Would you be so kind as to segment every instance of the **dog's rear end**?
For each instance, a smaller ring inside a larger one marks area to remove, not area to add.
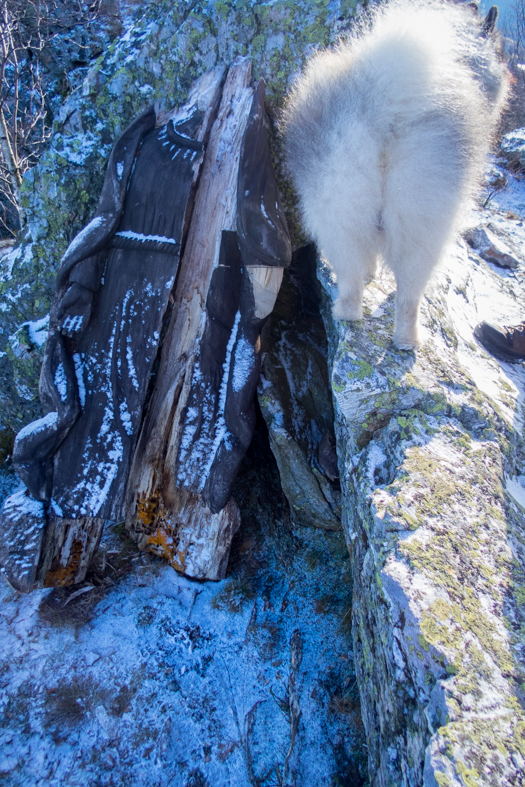
[[[289,97],[284,115],[288,165],[298,191],[305,224],[337,276],[339,295],[333,314],[340,319],[361,319],[364,282],[374,273],[379,254],[393,271],[397,282],[395,344],[404,350],[417,346],[417,319],[422,293],[448,242],[458,227],[462,209],[479,182],[484,160],[507,90],[507,71],[488,32],[470,8],[441,3],[398,0],[376,10],[366,26],[336,49],[313,56]]]

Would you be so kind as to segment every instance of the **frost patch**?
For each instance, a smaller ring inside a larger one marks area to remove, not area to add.
[[[106,223],[107,219],[101,215],[91,220],[89,224],[82,230],[78,234],[69,245],[62,259],[62,261],[72,254],[81,246],[85,243],[92,232],[105,223]]]
[[[53,147],[53,152],[58,156],[64,158],[74,164],[80,165],[84,164],[89,156],[99,147],[100,143],[99,137],[93,134],[82,134],[76,136],[64,137],[57,135],[54,143],[62,141],[62,148],[60,151]]]
[[[120,419],[122,424],[129,437],[133,434],[133,426],[131,416],[128,409],[126,400],[125,400],[119,404]]]
[[[373,443],[369,449],[367,461],[367,474],[370,484],[374,489],[377,485],[375,478],[375,473],[377,469],[382,467],[388,459],[381,448],[378,444]]]
[[[82,358],[80,354],[77,353],[73,355],[73,359],[75,367],[75,371],[77,380],[80,404],[83,408],[85,406],[86,398],[86,390],[84,382],[83,373],[84,366]]]
[[[24,488],[8,497],[3,508],[3,514],[7,516],[14,516],[18,517],[21,513],[34,517],[44,517],[44,505],[26,493],[28,491]]]
[[[220,390],[218,415],[215,426],[215,436],[201,482],[200,487],[202,490],[210,471],[221,443],[227,432],[224,414],[233,349],[237,338],[238,331],[241,315],[239,310],[236,314],[235,320],[227,347],[225,360],[223,366],[223,375]]]
[[[0,274],[0,282],[10,281],[15,263],[20,260],[22,264],[28,264],[32,258],[32,244],[28,244],[25,248],[22,256],[22,247],[17,247],[13,248],[6,252],[1,259],[0,264],[2,272]]]
[[[85,499],[84,504],[80,510],[81,515],[96,517],[100,509],[105,502],[112,483],[117,474],[122,456],[122,442],[116,449],[108,452],[108,458],[116,460],[112,462],[100,463],[97,467],[98,473],[93,483],[86,483],[77,485],[73,491],[76,492],[83,488],[85,491]],[[116,433],[114,437],[119,437]]]
[[[232,386],[234,391],[238,392],[244,387],[254,367],[255,357],[254,350],[251,344],[243,337],[238,342],[235,348],[233,373],[232,376]]]
[[[274,229],[275,229],[275,227],[273,223],[269,217],[266,211],[263,201],[261,201],[260,207],[263,215],[267,221],[270,226]]]
[[[52,411],[45,416],[29,424],[20,430],[17,435],[17,440],[24,439],[34,434],[36,434],[48,428],[56,426],[58,419],[58,412]]]
[[[507,478],[505,486],[505,490],[520,507],[525,510],[525,476],[518,476],[513,478]]]
[[[54,377],[54,383],[57,390],[60,396],[61,401],[64,402],[67,400],[67,381],[64,367],[61,362],[57,367]]]
[[[132,353],[131,342],[131,337],[128,335],[127,340],[126,357],[128,364],[128,369],[134,389],[138,391],[139,389],[139,385],[135,367],[134,366]]]
[[[43,346],[47,340],[48,334],[50,314],[49,314],[38,320],[26,322],[31,342],[39,347]]]
[[[189,406],[186,413],[184,431],[181,441],[178,462],[179,469],[178,480],[182,483],[189,481],[190,485],[199,478],[199,490],[203,489],[219,448],[223,443],[228,447],[226,443],[228,432],[224,416],[225,405],[232,364],[233,351],[236,344],[241,314],[237,312],[226,350],[218,403],[214,395],[204,389],[204,399],[199,408]],[[202,385],[202,373],[198,360],[194,367],[192,378],[192,389]],[[197,432],[199,436],[195,439]]]
[[[165,236],[153,235],[145,235],[141,233],[137,233],[130,230],[128,231],[120,231],[114,234],[117,236],[142,242],[149,241],[154,241],[162,243],[169,243],[174,245],[178,245],[178,241],[172,238],[169,238]]]
[[[81,330],[84,319],[83,315],[76,315],[72,316],[68,316],[64,319],[63,324],[63,328],[67,331],[76,333]]]
[[[56,515],[56,516],[60,517],[64,516],[62,508],[59,505],[56,501],[52,498],[50,502],[51,507]]]
[[[72,489],[71,497],[81,497],[83,503],[80,511],[80,515],[96,517],[106,500],[111,486],[118,472],[123,456],[123,446],[122,439],[117,431],[109,433],[105,441],[104,452],[104,460],[90,459],[85,466],[86,476],[95,479],[91,481],[82,480]]]

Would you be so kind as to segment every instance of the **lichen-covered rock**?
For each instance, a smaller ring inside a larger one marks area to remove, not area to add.
[[[354,587],[353,624],[356,665],[368,738],[371,782],[374,787],[412,785],[448,787],[522,784],[525,765],[525,517],[523,418],[524,369],[498,363],[473,341],[472,330],[482,318],[512,324],[525,318],[524,265],[516,272],[496,272],[462,242],[452,251],[427,292],[423,308],[423,344],[416,353],[395,350],[391,343],[394,318],[394,283],[386,271],[366,289],[364,322],[336,324],[328,311],[336,289],[329,267],[323,264],[318,272],[324,286],[343,501],[343,524],[352,559]],[[520,223],[494,209],[490,218],[515,237]]]
[[[67,99],[57,116],[49,146],[37,166],[26,174],[21,193],[30,228],[18,248],[10,253],[9,274],[1,284],[0,352],[5,352],[8,340],[25,321],[43,318],[49,312],[56,270],[62,255],[72,238],[92,216],[103,180],[105,165],[112,146],[128,123],[156,100],[167,107],[183,103],[192,80],[218,63],[230,63],[241,54],[252,57],[254,78],[264,77],[267,82],[267,106],[274,120],[292,76],[316,46],[329,44],[350,25],[357,4],[354,0],[290,0],[256,1],[185,0],[175,3],[164,0],[148,4],[142,16],[98,58],[77,90]],[[0,418],[15,431],[34,418],[37,399],[36,374],[24,375],[22,394],[12,359],[3,355],[0,369],[0,387],[10,393],[0,404]],[[299,232],[293,218],[293,197],[279,170],[280,150],[275,134],[273,141],[281,185],[296,238]]]

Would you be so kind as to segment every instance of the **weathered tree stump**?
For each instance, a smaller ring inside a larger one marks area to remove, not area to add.
[[[159,119],[152,108],[126,130],[112,151],[95,219],[71,242],[57,275],[57,292],[50,320],[50,332],[39,386],[45,417],[25,428],[18,434],[13,457],[16,469],[33,497],[46,504],[46,526],[40,530],[38,569],[34,582],[41,585],[69,584],[83,580],[106,522],[120,520],[124,489],[140,426],[152,368],[157,356],[163,322],[179,263],[180,251],[204,157],[204,145],[217,112],[225,69],[218,67],[195,82],[185,106]],[[13,585],[20,585],[13,571],[7,573]],[[26,522],[22,515],[18,528],[24,532]]]
[[[211,134],[175,295],[171,321],[164,341],[155,390],[144,423],[128,484],[125,513],[127,528],[141,546],[167,557],[173,567],[191,577],[218,579],[224,576],[232,538],[239,524],[238,509],[229,494],[240,463],[252,437],[255,423],[254,400],[260,365],[260,329],[273,307],[285,267],[291,260],[291,246],[273,172],[264,116],[264,84],[260,82],[255,91],[250,87],[251,65],[247,59],[232,67],[226,81],[218,115]]]
[[[126,518],[127,527],[140,545],[165,556],[176,569],[194,577],[216,579],[224,576],[231,540],[239,524],[237,507],[229,497],[234,478],[253,434],[255,392],[260,366],[260,330],[275,301],[284,269],[291,257],[290,243],[272,167],[264,113],[264,83],[250,88],[251,64],[246,58],[233,65],[226,76],[221,66],[196,81],[185,106],[159,118],[150,109],[126,130],[112,152],[96,216],[70,245],[60,267],[40,388],[44,417],[18,433],[14,454],[15,466],[27,487],[24,498],[8,506],[0,524],[3,560],[8,579],[19,589],[70,584],[83,580],[106,523]],[[43,504],[44,525],[36,528],[24,562],[12,557],[23,548],[28,511],[38,501]],[[170,303],[172,308],[159,359]],[[146,400],[153,392],[144,418]]]

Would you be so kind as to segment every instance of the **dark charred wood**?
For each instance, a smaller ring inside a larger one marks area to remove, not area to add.
[[[261,361],[261,329],[274,304],[285,267],[291,259],[290,240],[272,167],[264,107],[264,83],[250,87],[251,63],[244,58],[231,67],[224,82],[224,70],[219,67],[196,82],[185,107],[159,119],[150,110],[127,129],[111,155],[96,216],[71,244],[60,266],[40,389],[45,416],[17,435],[14,463],[32,496],[14,502],[0,526],[13,547],[3,551],[11,582],[21,588],[65,585],[83,581],[105,525],[125,517],[126,526],[140,547],[164,556],[176,570],[200,579],[221,579],[225,574],[231,541],[239,525],[239,514],[230,492],[255,427],[254,402]],[[29,554],[19,561],[31,499],[40,512]]]

